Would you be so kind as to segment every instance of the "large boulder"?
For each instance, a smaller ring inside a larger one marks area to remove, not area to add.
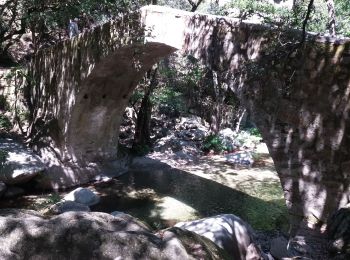
[[[158,235],[162,237],[162,239],[166,241],[169,240],[174,240],[175,238],[181,241],[182,244],[190,256],[190,259],[218,259],[223,260],[227,259],[227,260],[231,259],[230,255],[224,250],[218,246],[209,239],[187,230],[176,227],[173,227],[159,232]]]
[[[87,206],[91,206],[97,204],[100,200],[99,196],[97,195],[92,191],[86,188],[81,188],[81,187],[72,191],[66,195],[63,199],[63,201],[71,201],[82,204]]]
[[[230,128],[226,128],[219,131],[218,135],[222,143],[227,149],[227,150],[232,151],[237,149],[242,145],[234,138],[236,137],[236,133]]]
[[[128,222],[131,221],[131,222],[135,222],[139,225],[145,228],[146,229],[151,230],[151,229],[147,224],[140,220],[126,213],[119,211],[114,211],[110,213],[113,216],[121,218]]]
[[[0,180],[6,184],[18,184],[27,182],[46,169],[46,166],[42,162],[38,156],[34,154],[31,150],[25,147],[21,144],[11,139],[7,138],[0,138],[0,150],[6,151],[7,155],[6,161],[1,167]]]
[[[199,236],[188,234],[181,235],[174,231],[167,231],[158,236],[132,219],[125,220],[121,217],[99,212],[68,212],[55,216],[50,219],[44,219],[43,216],[33,211],[15,210],[0,210],[0,259],[68,259],[72,260],[79,259],[121,259],[125,260],[152,259],[166,259],[177,260],[198,259],[198,253],[201,259],[227,259],[216,245],[209,241],[204,242]]]
[[[226,161],[231,164],[235,166],[233,167],[240,166],[244,166],[249,168],[253,165],[254,161],[253,157],[250,151],[240,151],[230,154],[228,154],[224,157],[226,157]]]
[[[263,254],[257,245],[255,245],[253,231],[250,226],[238,217],[232,214],[224,214],[193,221],[177,223],[175,226],[190,231],[207,238],[229,253],[232,259],[238,260],[255,259],[264,259]]]
[[[201,117],[192,115],[193,116],[185,117],[181,117],[178,121],[176,127],[177,130],[184,130],[195,129],[199,129],[205,132],[208,131],[209,127],[209,124],[204,120]]]

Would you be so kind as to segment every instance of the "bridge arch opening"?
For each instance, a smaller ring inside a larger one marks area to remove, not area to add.
[[[197,113],[193,110],[200,109],[189,102],[188,97],[182,97],[181,112],[176,110],[172,105],[165,107],[167,101],[181,103],[180,98],[175,98],[176,94],[181,95],[179,89],[182,87],[170,87],[168,83],[176,85],[186,84],[179,78],[174,79],[159,75],[161,83],[156,97],[177,89],[178,93],[170,93],[174,100],[163,98],[163,102],[159,104],[161,111],[154,112],[151,129],[153,139],[150,153],[143,163],[139,158],[131,166],[130,170],[123,179],[131,178],[142,187],[147,187],[161,194],[168,194],[169,200],[173,202],[175,207],[179,206],[178,202],[174,203],[173,199],[185,204],[184,209],[188,206],[194,210],[202,217],[217,213],[233,213],[242,217],[250,222],[259,229],[268,227],[273,229],[282,223],[284,230],[288,222],[286,218],[286,208],[280,181],[274,169],[273,161],[269,156],[268,150],[261,143],[259,138],[242,132],[236,140],[243,138],[241,147],[224,155],[223,153],[218,155],[206,154],[201,150],[206,138],[210,133],[210,123],[203,123],[211,117],[206,116],[204,112],[212,114],[209,110],[214,108],[214,102],[208,110]],[[123,125],[122,140],[123,146],[127,145],[131,149],[133,142],[133,136],[130,125],[130,118]],[[189,94],[196,95],[194,99],[202,99],[203,103],[208,102],[209,95],[214,94],[213,86],[207,86],[207,94],[201,94],[198,88]],[[239,164],[237,159],[235,166],[232,159],[241,156],[255,156],[256,163],[249,170],[249,165],[244,165],[251,158],[242,159]],[[215,198],[201,193],[206,191],[205,185],[209,190],[215,187]],[[269,208],[269,214],[265,214],[264,218],[253,217],[264,209]],[[244,198],[246,204],[244,210],[236,198]],[[129,106],[126,111],[131,118],[135,110]],[[188,68],[188,72],[182,72],[195,77],[191,71],[199,68]],[[166,169],[160,162],[173,166],[173,170]],[[207,206],[200,201],[200,197],[207,199]],[[227,122],[222,124],[221,131],[228,126]],[[223,194],[231,194],[232,198],[224,198]],[[168,70],[172,60],[165,62]],[[201,135],[205,130],[205,136],[199,137],[194,135],[197,133]],[[235,123],[231,122],[230,126],[233,133]],[[169,205],[169,212],[177,210]],[[137,153],[147,151],[141,149],[133,152]],[[249,147],[243,148],[248,142],[252,142]],[[192,88],[191,82],[187,82],[187,87]],[[177,64],[176,70],[181,71],[179,64]],[[145,217],[143,212],[139,213],[141,218]],[[252,148],[256,143],[259,149]],[[195,183],[189,183],[185,180],[195,181]],[[209,74],[204,80],[209,81]],[[234,109],[224,114],[233,113]],[[159,207],[164,209],[167,205],[163,205]],[[200,66],[208,71],[205,65]],[[168,71],[168,75],[172,75],[172,71]],[[229,88],[227,92],[234,94]],[[179,72],[175,77],[181,77]],[[205,87],[201,86],[204,93]],[[224,193],[220,193],[220,187]],[[154,181],[147,180],[148,177]],[[135,111],[139,111],[139,106]],[[136,170],[134,165],[138,165]],[[160,173],[150,173],[155,171]],[[186,212],[182,212],[185,217]],[[166,217],[171,218],[171,214]],[[183,79],[187,78],[184,74]]]

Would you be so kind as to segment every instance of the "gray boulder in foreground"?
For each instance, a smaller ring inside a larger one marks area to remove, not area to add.
[[[225,250],[230,255],[231,259],[239,260],[254,259],[264,259],[265,257],[259,247],[254,243],[253,236],[253,231],[250,226],[238,217],[232,214],[223,214],[217,216],[191,221],[178,223],[174,226],[187,230],[188,230],[205,237],[209,239],[221,248]]]
[[[126,220],[121,217],[99,212],[67,212],[45,220],[42,215],[34,211],[10,209],[0,210],[0,260],[21,259],[49,259],[53,260],[108,259],[132,260],[147,259],[179,260],[196,259],[227,259],[220,248],[210,241],[191,232],[178,229],[165,230],[156,235],[149,230],[132,219]]]
[[[6,184],[18,184],[27,182],[46,169],[46,166],[42,162],[40,158],[36,155],[29,149],[25,147],[21,144],[11,139],[7,138],[0,138],[0,150],[7,152],[7,156],[6,161],[1,167],[0,176],[0,180]]]

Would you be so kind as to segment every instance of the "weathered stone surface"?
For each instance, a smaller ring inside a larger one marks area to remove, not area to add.
[[[54,214],[60,214],[71,211],[77,211],[90,212],[90,208],[86,205],[77,202],[71,201],[61,201],[63,202],[59,202],[50,207],[50,212]]]
[[[232,164],[235,166],[239,165],[248,167],[248,168],[252,166],[254,162],[254,160],[251,153],[248,151],[239,151],[241,152],[236,152],[225,156],[228,163]]]
[[[126,221],[131,222],[135,222],[139,225],[145,228],[146,229],[151,230],[151,229],[147,224],[140,220],[130,215],[123,212],[118,211],[114,211],[110,213],[113,216],[124,219]]]
[[[167,229],[158,233],[158,235],[162,237],[162,239],[166,241],[169,240],[174,240],[178,243],[179,240],[190,256],[191,259],[227,259],[225,260],[231,259],[230,255],[224,250],[218,246],[209,239],[205,237],[199,235],[194,232],[189,231],[181,228],[173,227],[174,228]]]
[[[224,128],[226,129],[222,129],[219,133],[219,137],[223,144],[224,145],[226,146],[229,151],[232,151],[236,149],[242,145],[237,141],[235,139],[236,134],[235,133],[232,129],[228,128]]]
[[[66,195],[63,199],[63,201],[71,201],[79,203],[87,206],[91,206],[97,204],[100,200],[99,196],[97,195],[92,191],[87,188],[81,188],[81,187],[72,191]]]
[[[253,250],[253,248],[258,249],[254,244],[253,231],[250,226],[238,217],[231,214],[224,214],[213,217],[210,217],[198,220],[186,222],[181,222],[176,224],[175,227],[177,227],[188,230],[205,237],[212,241],[227,252],[228,252],[232,259],[259,259],[263,256],[261,250]],[[249,253],[256,254],[255,256],[247,254]],[[253,244],[250,248],[248,251],[248,247]]]
[[[97,212],[69,212],[61,214],[50,219],[45,219],[39,214],[33,211],[13,210],[0,210],[0,258],[5,260],[9,259],[68,259],[72,260],[79,259],[162,259],[177,260],[197,259],[198,253],[201,258],[208,259],[226,259],[224,253],[213,243],[198,236],[177,230],[170,230],[163,233],[163,235],[157,236],[134,221],[112,216],[109,214]]]
[[[1,181],[7,184],[15,184],[24,183],[30,180],[41,172],[45,170],[46,166],[42,162],[40,158],[27,148],[15,141],[11,139],[7,138],[0,138],[0,149],[8,152],[8,156],[6,160],[6,163],[2,166],[0,174],[0,181]]]

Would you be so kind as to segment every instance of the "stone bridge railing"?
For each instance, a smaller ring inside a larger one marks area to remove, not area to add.
[[[199,59],[206,65],[219,72],[250,111],[267,144],[276,166],[290,211],[295,216],[306,217],[315,222],[324,221],[329,213],[349,201],[350,151],[350,51],[350,42],[310,36],[306,44],[300,46],[294,44],[301,33],[294,31],[282,31],[260,25],[249,24],[220,17],[195,14],[166,8],[150,6],[143,8],[140,14],[134,14],[104,25],[69,41],[60,43],[52,49],[44,50],[34,58],[31,66],[32,78],[29,105],[32,113],[31,139],[38,144],[42,155],[52,165],[45,184],[52,186],[68,186],[87,181],[100,172],[115,169],[118,133],[121,117],[130,95],[145,71],[151,67],[158,59],[178,49]]]

